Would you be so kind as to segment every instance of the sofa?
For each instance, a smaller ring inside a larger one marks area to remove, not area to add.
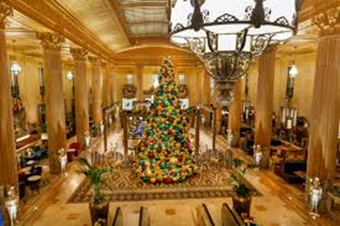
[[[275,169],[275,173],[279,176],[285,180],[289,183],[294,184],[301,184],[305,182],[305,180],[294,173],[297,171],[306,171],[307,166],[307,162],[306,161],[296,160],[286,160],[276,166]]]

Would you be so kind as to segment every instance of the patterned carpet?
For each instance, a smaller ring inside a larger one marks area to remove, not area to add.
[[[195,199],[204,198],[212,198],[231,197],[231,189],[230,182],[228,179],[230,175],[225,168],[223,172],[216,170],[208,170],[195,177],[188,178],[184,183],[170,185],[160,184],[156,185],[143,183],[140,179],[136,177],[132,170],[123,170],[116,174],[110,175],[107,178],[107,184],[103,187],[102,191],[109,197],[111,201],[128,201],[151,200],[182,199],[186,199],[191,198]],[[89,202],[91,199],[93,191],[92,191],[90,183],[85,179],[76,190],[69,200],[70,203]],[[251,186],[255,190],[255,195],[261,195]]]

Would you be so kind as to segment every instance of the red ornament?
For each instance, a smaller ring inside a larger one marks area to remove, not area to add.
[[[171,178],[165,178],[163,182],[166,184],[172,184],[173,183],[173,179]]]
[[[150,159],[155,157],[154,153],[153,152],[149,152],[148,155],[148,156]]]

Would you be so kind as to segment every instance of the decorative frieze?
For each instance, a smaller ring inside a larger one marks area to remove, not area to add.
[[[97,66],[100,67],[102,62],[102,59],[98,57],[95,57],[92,56],[88,57],[88,58],[90,62],[93,67]]]
[[[320,34],[320,36],[324,36],[336,34],[340,34],[340,7],[335,7],[337,8],[332,8],[322,13],[320,13],[313,18],[313,23],[318,27]]]
[[[59,33],[41,32],[37,32],[36,34],[37,38],[41,40],[43,48],[48,49],[60,50],[61,48],[62,43],[65,41],[64,37],[59,34]]]
[[[80,48],[71,48],[70,53],[71,51],[72,56],[74,59],[75,60],[86,60],[86,55],[87,57],[88,51],[86,49]]]
[[[4,28],[5,24],[4,25],[5,20],[7,17],[12,15],[13,14],[13,10],[11,6],[8,5],[5,1],[1,0],[0,1],[0,28]]]

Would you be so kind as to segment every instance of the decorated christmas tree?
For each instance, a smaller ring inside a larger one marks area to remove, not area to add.
[[[178,97],[178,88],[175,82],[173,66],[169,59],[165,59],[159,73],[159,86],[156,88],[154,102],[151,106],[147,119],[147,124],[145,128],[141,139],[138,145],[138,151],[139,161],[138,172],[141,179],[145,182],[155,183],[158,182],[167,184],[171,184],[177,182],[182,182],[187,178],[197,173],[198,168],[193,157],[193,150],[189,136],[189,129],[183,113],[180,109],[180,101]]]

